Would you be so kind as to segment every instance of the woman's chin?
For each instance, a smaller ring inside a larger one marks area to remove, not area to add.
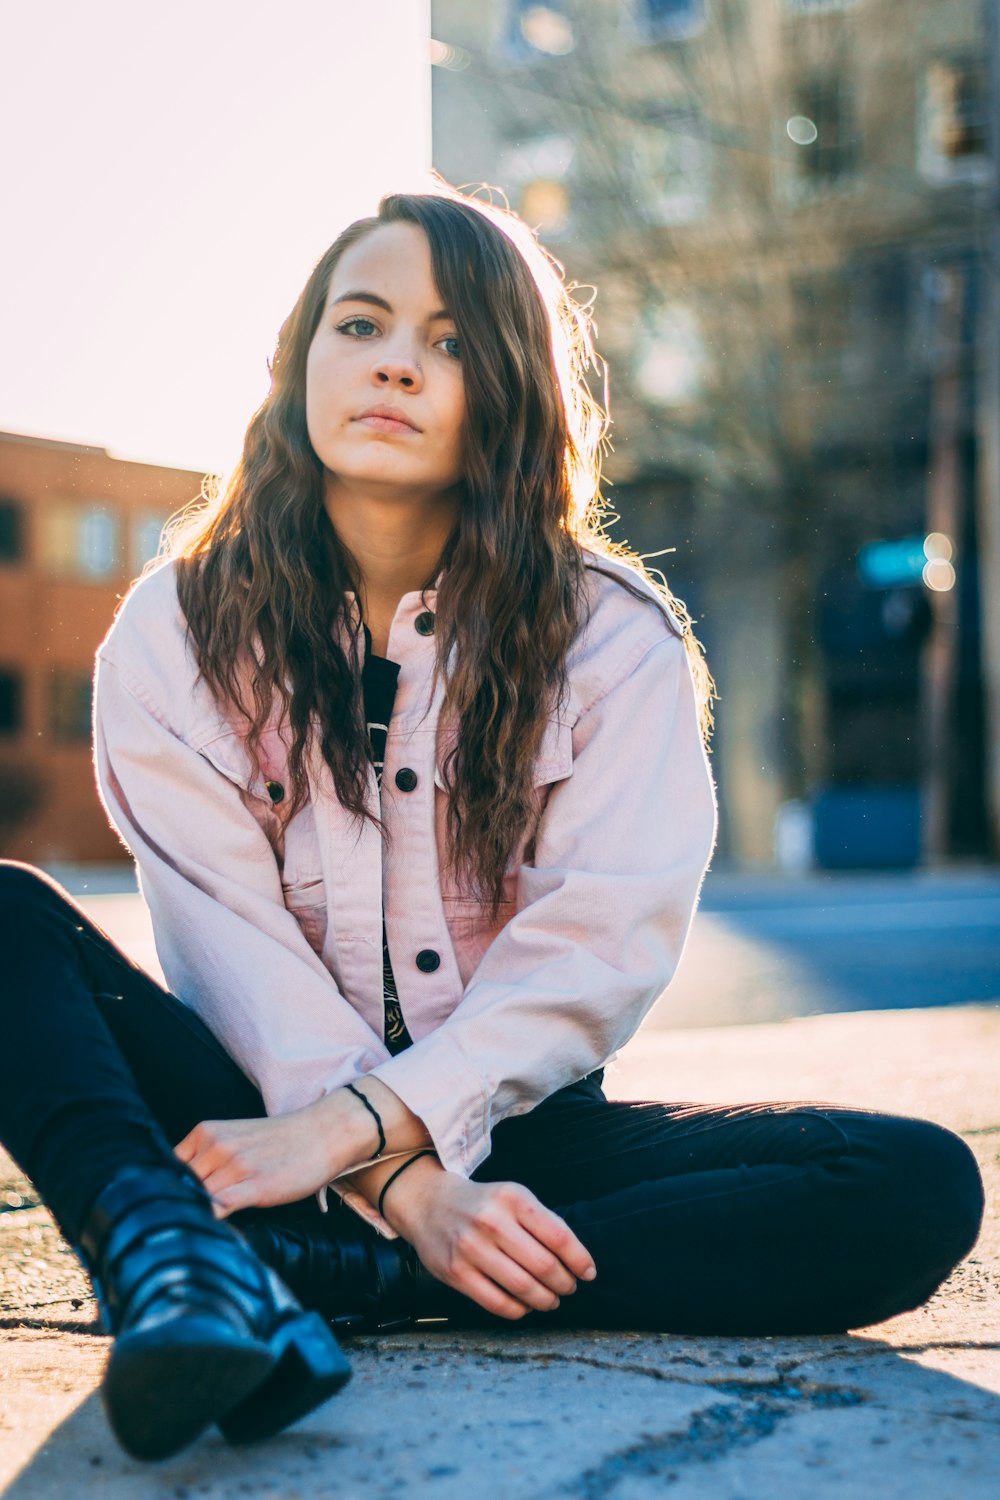
[[[389,462],[380,457],[366,463],[353,462],[341,465],[324,462],[327,480],[327,493],[335,496],[337,492],[377,492],[422,495],[446,491],[454,488],[455,481],[452,475],[438,475],[416,465],[394,461],[394,455],[389,455]]]

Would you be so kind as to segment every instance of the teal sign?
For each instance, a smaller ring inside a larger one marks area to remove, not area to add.
[[[928,558],[924,550],[924,536],[919,536],[870,543],[859,549],[857,556],[859,573],[864,583],[870,587],[879,588],[920,584]]]

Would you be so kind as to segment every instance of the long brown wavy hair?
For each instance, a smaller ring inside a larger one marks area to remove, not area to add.
[[[157,559],[175,557],[179,598],[203,678],[227,715],[235,708],[246,722],[245,744],[258,776],[260,737],[277,704],[291,731],[285,823],[309,797],[304,755],[313,722],[341,804],[356,818],[385,826],[365,805],[370,753],[360,688],[360,621],[352,618],[344,592],[361,596],[359,566],[337,536],[324,505],[323,467],[306,434],[306,363],[334,267],[345,250],[379,225],[402,222],[421,226],[430,242],[435,282],[458,330],[465,392],[464,470],[459,518],[422,590],[430,589],[443,568],[436,601],[435,670],[446,684],[443,712],[457,728],[457,741],[442,770],[448,786],[448,830],[455,876],[496,914],[504,891],[504,871],[533,812],[532,765],[548,716],[560,709],[567,689],[566,654],[587,616],[583,547],[641,571],[679,619],[693,672],[703,737],[710,737],[714,686],[685,607],[630,549],[607,538],[601,529],[600,465],[608,427],[606,368],[594,350],[588,304],[576,300],[559,267],[516,213],[459,192],[439,178],[428,193],[393,193],[382,198],[377,215],[351,223],[320,258],[278,336],[268,394],[249,422],[240,459],[225,484],[209,477],[200,496],[168,523]],[[591,394],[585,377],[588,368],[604,374],[604,406]],[[255,643],[249,678],[254,702],[243,703],[248,643]],[[338,645],[337,624],[347,629],[351,658]]]

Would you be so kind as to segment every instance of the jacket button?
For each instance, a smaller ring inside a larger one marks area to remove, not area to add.
[[[395,784],[401,791],[409,792],[415,789],[418,783],[418,778],[416,773],[410,768],[402,768],[395,774]]]
[[[416,963],[419,970],[426,973],[434,972],[440,965],[441,960],[439,954],[434,950],[430,949],[420,950],[416,957]]]
[[[267,790],[274,805],[282,801],[285,795],[285,790],[281,783],[274,780],[268,780],[266,783]]]
[[[417,632],[423,636],[429,636],[433,634],[435,629],[435,617],[433,613],[428,610],[417,615],[414,621],[414,625]]]

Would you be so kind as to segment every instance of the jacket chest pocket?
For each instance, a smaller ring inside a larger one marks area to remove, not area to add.
[[[314,806],[310,799],[286,825],[279,814],[282,801],[291,794],[284,742],[272,731],[266,732],[261,745],[261,774],[255,777],[241,736],[233,730],[210,741],[199,752],[236,786],[242,801],[258,823],[272,847],[281,883],[283,903],[294,917],[310,947],[321,957],[327,932],[328,917]]]
[[[310,799],[287,824],[281,816],[282,802],[292,794],[284,742],[272,731],[266,732],[261,745],[261,775],[254,776],[242,736],[233,730],[217,737],[201,747],[200,753],[237,787],[241,800],[262,829],[274,852],[287,904],[300,909],[321,894],[322,870],[314,807]]]
[[[509,918],[516,906],[518,872],[523,864],[532,861],[538,820],[542,815],[551,787],[573,775],[572,725],[552,717],[547,722],[533,767],[532,780],[537,802],[536,815],[522,833],[508,861],[505,877],[506,897],[500,918],[501,924]],[[455,886],[447,874],[442,875],[442,895],[450,921],[461,921],[481,929],[484,920],[483,909],[468,893]],[[447,746],[437,760],[435,773],[439,851],[446,837],[446,791],[440,764],[447,753]]]
[[[553,717],[547,720],[533,768],[532,782],[537,789],[571,776],[573,770],[572,725]],[[435,762],[434,781],[437,788],[442,791],[447,791],[442,771],[442,763],[450,751],[453,741],[442,746]]]

